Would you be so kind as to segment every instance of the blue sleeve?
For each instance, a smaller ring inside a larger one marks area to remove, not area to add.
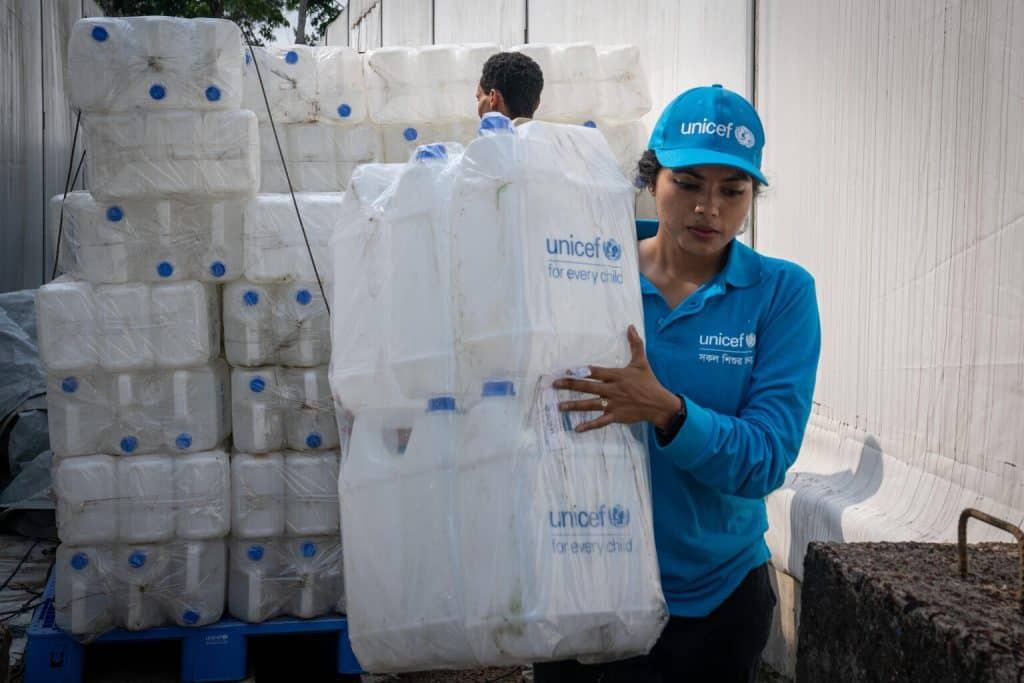
[[[686,398],[687,419],[671,442],[654,447],[703,484],[725,493],[750,498],[762,498],[783,484],[786,471],[796,459],[810,413],[821,342],[820,324],[813,278],[802,270],[788,287],[781,287],[758,331],[755,360],[746,401],[736,416],[724,415],[703,407]]]

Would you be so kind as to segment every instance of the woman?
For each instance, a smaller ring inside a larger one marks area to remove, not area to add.
[[[603,411],[601,417],[579,426],[580,432],[616,423],[650,422],[649,441],[655,537],[663,587],[671,618],[649,656],[606,665],[585,666],[571,661],[536,666],[535,681],[754,681],[767,639],[775,602],[768,575],[764,497],[783,483],[786,471],[797,456],[810,410],[820,346],[820,328],[813,278],[798,265],[759,255],[735,239],[748,218],[754,198],[766,181],[760,169],[764,132],[756,110],[741,96],[718,85],[688,90],[663,111],[639,166],[639,176],[654,195],[659,222],[657,235],[638,244],[647,349],[634,327],[627,330],[633,357],[627,368],[591,368],[590,380],[561,379],[555,386],[594,394],[595,398],[562,403],[562,411]]]

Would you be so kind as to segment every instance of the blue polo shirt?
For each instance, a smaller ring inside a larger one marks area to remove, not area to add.
[[[734,239],[724,268],[672,310],[654,285],[641,274],[647,354],[655,375],[667,389],[684,396],[689,417],[672,441],[661,446],[649,428],[654,531],[664,593],[672,616],[706,617],[732,593],[750,571],[770,559],[763,536],[768,526],[763,497],[783,484],[786,470],[796,459],[810,412],[820,347],[820,327],[813,277],[794,263],[763,256]]]

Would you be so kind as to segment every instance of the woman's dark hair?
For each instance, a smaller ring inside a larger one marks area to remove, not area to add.
[[[539,105],[541,92],[544,84],[542,72],[538,64],[527,55],[515,52],[501,52],[491,56],[484,64],[480,81],[480,86],[484,93],[489,94],[494,88],[500,92],[508,108],[512,118],[523,117],[532,117]]]
[[[654,187],[656,180],[658,174],[663,167],[653,150],[647,149],[643,153],[638,163],[637,174],[635,181],[636,186],[641,189],[651,189]],[[748,175],[752,183],[752,190],[755,197],[759,196],[762,191],[762,183],[757,179]]]

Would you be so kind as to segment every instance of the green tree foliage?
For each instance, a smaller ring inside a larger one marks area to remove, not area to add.
[[[108,16],[164,15],[190,18],[199,17],[214,17],[230,19],[238,24],[251,40],[258,44],[272,43],[274,30],[288,25],[284,11],[298,9],[301,0],[97,0],[100,6]],[[332,20],[338,15],[345,4],[344,0],[306,0],[307,24],[305,43],[315,43]]]

